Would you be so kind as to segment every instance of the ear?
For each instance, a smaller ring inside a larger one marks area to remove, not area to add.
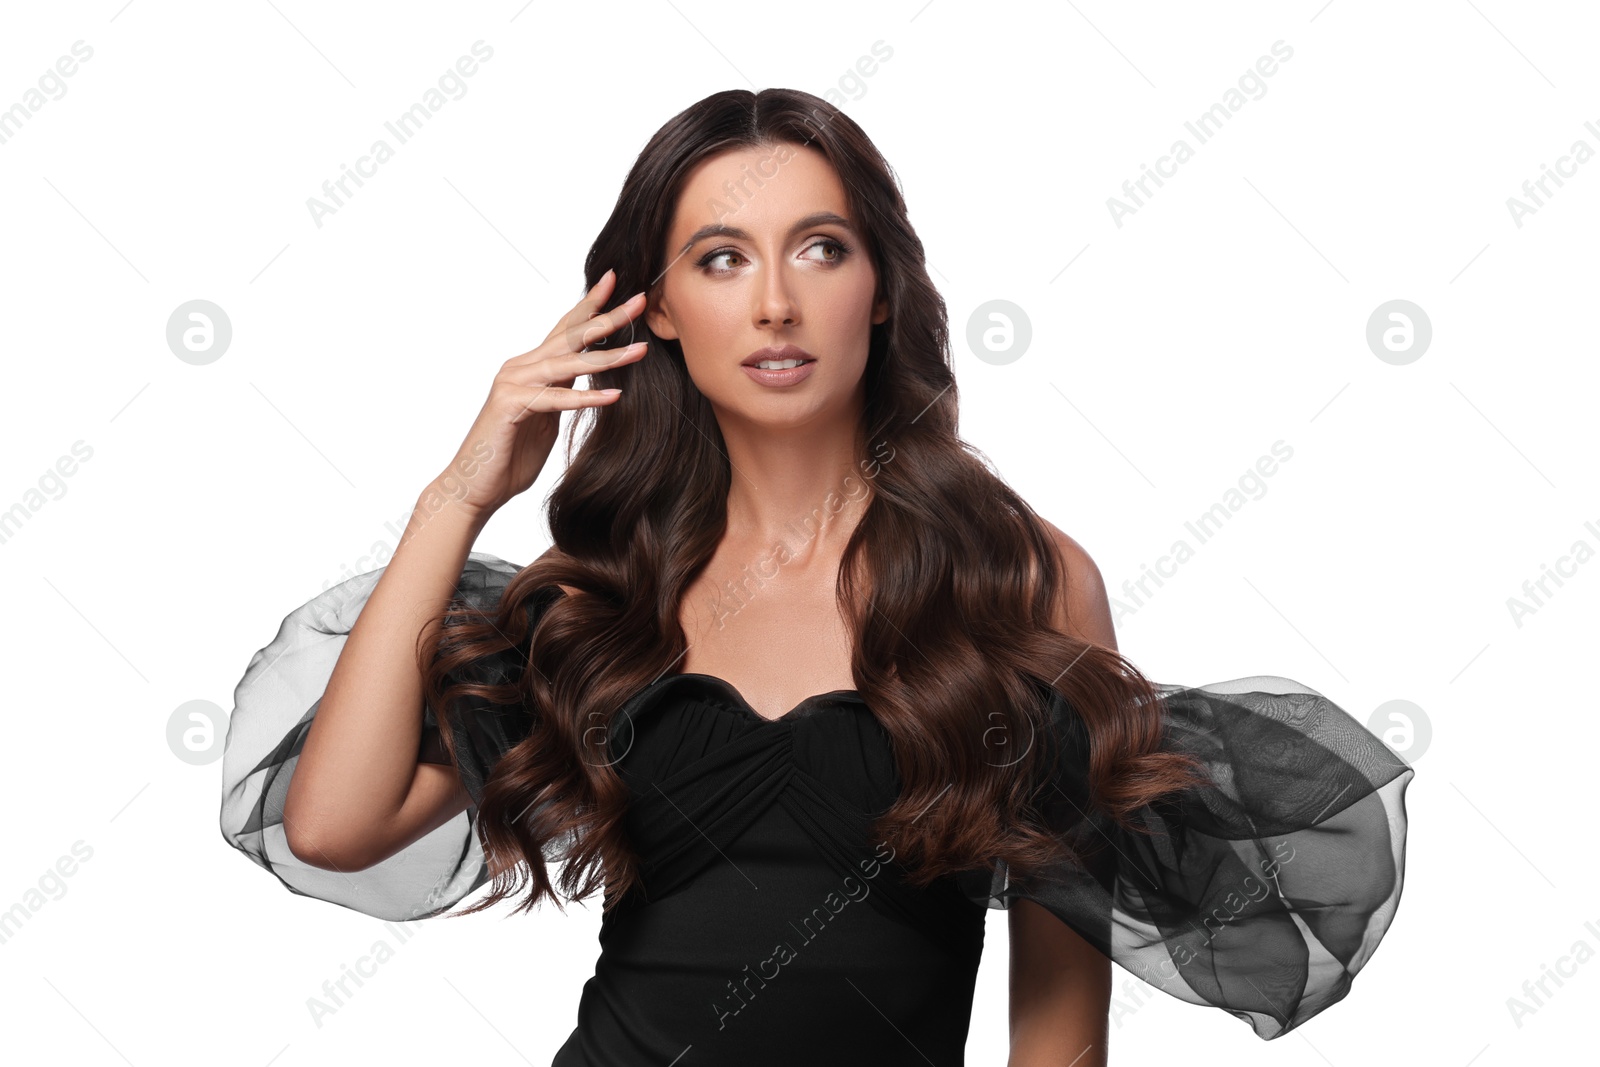
[[[656,337],[664,339],[678,339],[678,333],[671,319],[670,312],[664,307],[664,297],[659,294],[652,294],[647,297],[647,305],[644,317],[645,323]]]
[[[885,322],[889,316],[889,303],[886,297],[880,297],[874,302],[872,322],[875,325]]]

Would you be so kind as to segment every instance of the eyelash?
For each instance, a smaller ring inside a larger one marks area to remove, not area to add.
[[[838,249],[839,257],[827,265],[836,266],[855,251],[851,246],[836,238],[823,237],[806,246],[807,250],[819,244],[831,245]],[[735,248],[721,248],[709,252],[698,260],[696,266],[705,273],[715,275],[729,272],[709,269],[709,264],[717,257],[728,254],[741,255]]]

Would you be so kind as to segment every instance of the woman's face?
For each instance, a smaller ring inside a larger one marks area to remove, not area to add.
[[[862,380],[868,354],[870,326],[888,318],[887,300],[875,300],[878,280],[838,175],[823,155],[811,148],[786,143],[775,147],[732,150],[702,161],[690,175],[675,208],[665,251],[667,268],[651,292],[646,322],[657,336],[680,341],[690,378],[715,407],[761,423],[799,425],[851,403]],[[757,349],[795,344],[814,362],[783,375],[798,381],[764,381],[741,366]]]

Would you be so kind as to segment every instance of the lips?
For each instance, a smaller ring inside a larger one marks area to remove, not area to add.
[[[800,346],[792,344],[776,346],[769,346],[750,353],[742,362],[743,366],[752,367],[764,361],[801,360],[814,363],[814,357]]]

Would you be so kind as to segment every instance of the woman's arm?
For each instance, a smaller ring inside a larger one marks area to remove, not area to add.
[[[1106,1067],[1107,1057],[1111,962],[1042,906],[1028,900],[1014,900],[1008,909],[1011,952],[1009,1013],[1011,1040],[1008,1067]]]
[[[438,641],[438,616],[448,603],[485,517],[462,507],[436,480],[419,498],[401,542],[348,635],[309,730],[284,805],[284,830],[290,851],[304,863],[332,870],[359,870],[381,861],[449,820],[470,802],[454,767],[418,761],[422,727],[422,679],[415,657],[417,635],[427,621],[429,644]]]
[[[397,550],[383,570],[346,637],[307,730],[282,802],[281,823],[288,849],[301,864],[338,871],[362,870],[389,858],[452,819],[473,802],[455,766],[419,761],[425,712],[419,649],[437,649],[443,612],[453,600],[477,536],[497,509],[535,483],[558,438],[561,412],[613,404],[621,392],[572,388],[577,379],[641,360],[649,349],[643,342],[603,351],[585,349],[641,315],[647,303],[643,292],[602,313],[616,286],[616,272],[610,270],[558,321],[542,344],[501,364],[480,412],[450,464],[424,489]]]
[[[1111,962],[1048,910],[1032,901],[1014,900],[1008,910],[1010,953],[1010,1067],[1103,1067],[1107,1064]],[[1063,617],[1057,620],[1070,634],[1095,644],[1116,649],[1116,640],[1108,601],[1100,571],[1083,547],[1049,522],[1045,522],[1063,561]]]

